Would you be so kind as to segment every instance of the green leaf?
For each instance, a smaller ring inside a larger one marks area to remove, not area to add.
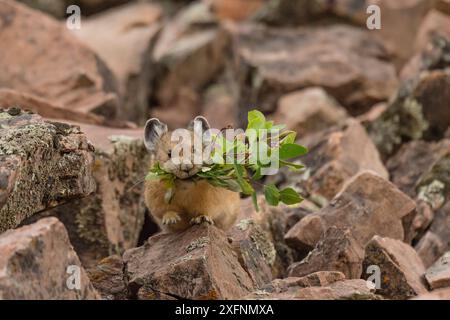
[[[149,172],[146,176],[145,180],[149,181],[154,180],[158,180],[160,179],[160,175],[159,177],[158,173],[154,172]]]
[[[280,201],[288,205],[291,205],[299,203],[303,200],[300,196],[294,189],[290,188],[287,188],[280,191]]]
[[[257,119],[261,121],[265,122],[265,117],[263,113],[257,110],[251,110],[253,111],[248,112],[248,121],[249,123],[253,121],[253,120],[257,120]]]
[[[288,132],[285,135],[281,137],[281,144],[294,144],[296,139],[297,133],[292,131]]]
[[[283,160],[285,159],[289,159],[297,157],[306,154],[308,151],[306,147],[296,144],[284,144],[280,146],[279,151],[279,158]]]
[[[272,184],[264,186],[264,190],[265,198],[268,203],[273,206],[277,206],[279,204],[280,198],[280,193],[276,186]]]
[[[244,172],[243,166],[235,163],[234,166],[237,179],[237,181],[242,190],[242,194],[243,193],[246,195],[252,195],[254,191],[253,187],[250,184],[243,176]]]
[[[257,199],[257,195],[256,192],[253,192],[252,197],[252,201],[256,211],[259,212],[259,208]]]
[[[285,166],[290,167],[297,170],[304,168],[304,165],[286,161],[282,160],[280,160],[280,167]]]

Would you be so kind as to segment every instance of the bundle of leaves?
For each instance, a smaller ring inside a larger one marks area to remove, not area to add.
[[[267,172],[271,172],[271,168],[279,169],[286,166],[291,170],[297,171],[303,169],[303,165],[290,161],[307,153],[307,148],[296,143],[296,132],[284,130],[285,125],[276,125],[271,121],[267,121],[261,112],[254,110],[248,113],[248,123],[246,131],[229,139],[225,134],[218,134],[210,137],[211,152],[209,161],[205,161],[200,171],[189,179],[194,181],[205,180],[213,185],[251,196],[256,210],[258,210],[257,196],[254,185],[258,184],[262,185],[267,203],[273,206],[283,203],[290,205],[299,203],[304,199],[292,188],[287,188],[280,190],[273,184],[264,185],[261,181]],[[173,174],[162,169],[157,162],[149,173],[146,179],[159,179],[165,182],[167,190],[166,201],[170,202],[173,196],[177,177]],[[261,154],[267,155],[263,160]]]

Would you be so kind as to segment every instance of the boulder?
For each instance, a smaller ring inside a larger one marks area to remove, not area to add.
[[[128,280],[128,289],[132,297],[140,299],[156,299],[161,298],[160,294],[179,299],[191,299],[195,300],[212,299],[237,299],[244,296],[253,290],[253,283],[247,272],[242,268],[224,233],[213,226],[199,225],[180,233],[166,234],[159,234],[152,237],[142,246],[134,249],[127,250],[123,256],[125,264],[125,273]]]
[[[445,253],[450,250],[450,202],[447,202],[442,208],[437,211],[431,224],[427,231],[416,245],[415,248],[422,259],[426,267],[430,267],[435,261]]]
[[[434,290],[434,291],[420,295],[414,298],[413,300],[450,300],[450,288],[446,288],[444,289]]]
[[[114,254],[121,254],[126,250],[136,246],[144,223],[145,205],[143,198],[144,181],[149,169],[150,155],[145,147],[142,138],[144,132],[140,129],[118,129],[80,124],[81,128],[86,134],[95,147],[95,163],[93,174],[97,187],[96,191],[88,197],[76,200],[32,218],[36,219],[42,216],[52,215],[58,217],[65,225],[68,230],[71,241],[81,260],[86,267],[92,267],[101,259]]]
[[[104,62],[70,33],[65,25],[42,13],[28,8],[24,5],[8,0],[0,0],[0,16],[4,17],[0,21],[0,41],[7,50],[3,50],[0,65],[1,72],[0,77],[0,87],[12,89],[38,97],[54,105],[58,105],[71,110],[87,113],[92,112],[106,116],[112,119],[118,114],[118,96],[116,86],[116,80]]]
[[[173,128],[183,127],[196,115],[200,113],[200,97],[199,93],[219,75],[224,66],[228,42],[227,34],[218,26],[216,19],[203,2],[195,2],[183,9],[165,25],[155,46],[152,57],[154,64],[155,73],[154,94],[155,108],[152,109],[152,116],[159,118]]]
[[[211,9],[216,16],[221,20],[225,20],[242,21],[252,17],[256,13],[261,9],[266,1],[264,0],[206,0],[202,0],[206,3],[210,3]]]
[[[292,264],[288,269],[290,277],[301,277],[317,271],[338,271],[343,273],[348,279],[359,279],[362,272],[362,262],[364,258],[364,249],[352,236],[350,230],[344,230],[332,227],[324,232],[322,239],[317,244],[315,248],[302,261]],[[289,232],[286,236],[286,240],[289,244]]]
[[[62,18],[64,17],[66,13],[66,9],[67,5],[66,4],[67,0],[51,0],[53,1],[45,0],[19,0],[17,1],[23,3],[32,8],[42,11],[55,17],[56,18]]]
[[[285,185],[294,185],[303,190],[304,196],[315,195],[330,200],[338,193],[346,182],[355,175],[365,170],[371,170],[388,180],[388,173],[380,159],[378,152],[364,129],[358,121],[350,119],[341,125],[306,137],[300,142],[308,147],[309,153],[300,159],[306,166],[306,173],[301,172],[297,173],[283,171]]]
[[[124,275],[124,266],[122,258],[120,256],[114,255],[101,260],[96,266],[86,270],[89,278],[93,286],[101,295],[104,300],[126,300],[128,292]]]
[[[17,227],[23,220],[37,213],[62,204],[70,200],[84,197],[95,191],[95,181],[93,177],[94,153],[94,148],[88,141],[86,135],[81,132],[79,127],[59,122],[46,122],[40,116],[26,112],[14,107],[6,110],[0,110],[0,233],[8,229]]]
[[[387,55],[381,43],[372,37],[370,33],[351,26],[337,25],[311,28],[289,29],[271,28],[256,24],[242,24],[229,26],[233,41],[236,80],[240,87],[240,106],[245,114],[249,108],[257,106],[266,112],[274,111],[279,98],[284,94],[311,86],[321,86],[353,114],[361,114],[368,110],[373,104],[389,98],[397,84],[395,69],[387,60]]]
[[[290,243],[305,249],[312,250],[322,238],[323,233],[333,226],[339,229],[349,229],[349,234],[354,238],[354,242],[364,248],[374,235],[378,235],[401,240],[405,239],[405,230],[409,230],[409,226],[403,227],[411,221],[411,217],[415,212],[415,203],[406,195],[396,188],[393,184],[373,172],[365,171],[352,178],[335,198],[331,201],[329,205],[318,212],[310,214],[298,222],[286,235]],[[352,248],[351,241],[344,237],[343,248]],[[329,245],[333,245],[332,240]],[[341,242],[336,242],[335,246]]]
[[[433,36],[437,34],[450,40],[450,18],[448,15],[437,10],[430,10],[424,18],[419,28],[418,33],[416,37],[415,44],[415,51],[419,52],[425,49],[432,39]]]
[[[82,29],[72,31],[77,36],[93,50],[108,66],[116,77],[119,91],[122,101],[118,114],[118,118],[143,124],[148,117],[148,102],[150,95],[150,86],[153,70],[151,70],[151,54],[157,33],[161,25],[159,21],[162,14],[161,8],[155,4],[138,2],[125,5],[90,17],[83,20]]]
[[[63,224],[54,217],[41,220],[34,224],[14,230],[10,230],[0,235],[0,285],[0,299],[11,300],[65,300],[86,299],[93,300],[101,298],[90,282],[76,254],[73,250]]]
[[[327,129],[332,126],[341,124],[348,116],[346,110],[343,108],[321,88],[317,87],[313,87],[287,94],[281,97],[278,102],[278,106],[273,117],[274,123],[281,123],[286,125],[287,129],[296,131],[299,136],[303,136],[323,130]]]
[[[399,240],[375,236],[366,246],[365,256],[362,269],[367,270],[368,267],[374,265],[380,267],[381,275],[380,288],[377,288],[377,293],[392,299],[405,299],[428,292],[423,277],[426,270],[420,258],[412,247]]]

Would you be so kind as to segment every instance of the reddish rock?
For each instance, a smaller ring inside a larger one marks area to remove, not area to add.
[[[334,226],[340,229],[349,229],[351,235],[359,246],[364,247],[374,235],[378,235],[403,240],[405,236],[405,230],[409,230],[409,227],[404,227],[404,223],[409,222],[415,210],[415,203],[388,181],[373,173],[365,171],[352,178],[338,195],[331,201],[329,205],[318,212],[309,215],[299,221],[287,235],[292,243],[311,249],[315,247],[322,237],[323,233],[331,227]]]
[[[450,287],[450,252],[445,253],[436,263],[427,270],[425,274],[425,278],[429,285],[432,290],[446,287]]]
[[[4,17],[0,23],[0,42],[9,50],[3,50],[0,65],[2,72],[0,76],[0,87],[14,89],[21,92],[35,96],[52,104],[72,110],[86,113],[92,112],[112,118],[116,116],[118,108],[117,90],[114,77],[104,63],[98,57],[71,34],[65,25],[46,15],[10,0],[0,0],[0,16]]]
[[[432,10],[427,13],[420,26],[415,42],[415,51],[419,52],[425,49],[430,42],[433,36],[437,34],[446,38],[450,40],[450,17],[446,14],[436,10]]]
[[[301,277],[317,271],[341,271],[348,279],[359,279],[362,272],[362,262],[364,258],[364,249],[352,236],[349,230],[343,230],[333,227],[326,231],[321,239],[307,257],[300,262],[295,263],[290,266],[288,271],[290,277]],[[286,236],[288,244],[289,232]]]
[[[415,247],[419,255],[422,259],[426,267],[430,267],[434,262],[446,252],[450,250],[450,245],[449,241],[450,237],[450,202],[447,202],[445,206],[444,206],[436,212],[434,219],[426,233],[423,236]]]
[[[17,108],[11,108],[5,111],[0,110],[0,232],[16,227],[25,219],[36,213],[64,203],[72,199],[81,198],[90,194],[95,191],[95,182],[93,178],[93,170],[94,156],[93,147],[78,127],[63,123],[55,122],[46,122],[39,116],[23,112]]]
[[[43,219],[32,225],[8,231],[0,235],[0,284],[0,299],[11,300],[35,299],[40,300],[50,300],[99,299],[99,295],[93,287],[72,248],[65,227],[55,218]],[[79,282],[71,278],[79,276]]]
[[[334,127],[311,136],[306,137],[301,142],[308,147],[309,153],[301,158],[307,169],[307,175],[288,172],[284,172],[287,185],[297,184],[299,188],[304,189],[306,194],[317,195],[330,200],[339,192],[347,180],[362,171],[367,170],[371,170],[377,173],[384,178],[388,179],[388,173],[380,159],[378,152],[362,126],[357,121],[350,119],[343,125],[338,127]]]
[[[101,295],[104,300],[126,300],[128,292],[124,275],[124,266],[122,258],[119,256],[111,256],[102,260],[94,267],[87,270],[87,274],[93,286]]]
[[[237,299],[249,293],[253,288],[253,283],[249,276],[241,266],[224,233],[212,226],[201,225],[193,227],[181,233],[167,234],[160,234],[152,237],[141,247],[126,251],[124,255],[125,271],[128,282],[128,289],[132,295],[140,299],[152,299],[159,298],[158,294],[163,294],[167,296],[185,299],[201,300],[206,299]]]
[[[213,12],[217,15],[219,19],[224,20],[242,21],[247,19],[256,13],[262,7],[265,2],[265,0],[207,0],[202,0],[207,3],[211,3],[211,8]]]
[[[386,61],[387,56],[383,46],[367,32],[350,26],[336,25],[325,27],[294,29],[283,29],[271,28],[253,24],[246,24],[229,28],[233,36],[234,50],[236,65],[236,78],[241,88],[240,97],[240,106],[245,109],[257,105],[264,111],[273,111],[280,96],[289,92],[311,86],[321,86],[354,114],[360,114],[368,110],[371,105],[389,98],[397,84],[394,67]]]
[[[147,3],[134,3],[112,9],[100,14],[82,20],[82,28],[73,32],[96,53],[100,56],[112,71],[117,79],[119,92],[122,99],[118,116],[122,119],[143,123],[148,117],[148,106],[150,83],[152,76],[152,72],[150,64],[150,58],[156,35],[160,28],[159,20],[162,14],[161,8],[155,4]]]
[[[346,111],[331,97],[320,87],[309,88],[284,95],[280,98],[277,109],[273,117],[275,123],[281,123],[286,125],[287,129],[296,131],[301,136],[327,129],[332,126],[341,124],[348,116]]]
[[[435,290],[431,292],[420,295],[414,298],[413,300],[450,300],[450,288],[444,288],[446,289]]]
[[[334,282],[329,285],[321,287],[316,286],[303,288],[292,288],[284,292],[272,294],[266,294],[263,292],[258,292],[256,296],[251,296],[250,299],[263,300],[377,300],[381,298],[373,294],[373,289],[369,288],[366,281],[359,279],[352,280],[347,280]]]
[[[399,240],[375,236],[366,246],[365,258],[363,264],[363,269],[366,270],[370,266],[374,265],[379,267],[381,272],[381,279],[380,288],[377,288],[377,293],[392,299],[405,299],[422,294],[427,293],[427,289],[423,277],[426,270],[420,258],[412,247]]]
[[[173,128],[178,128],[186,125],[194,116],[199,114],[201,103],[199,93],[218,75],[224,66],[226,49],[228,42],[228,37],[218,26],[215,18],[204,3],[198,2],[190,5],[181,11],[165,25],[155,46],[153,53],[154,67],[156,71],[155,78],[155,89],[154,96],[157,106],[152,111],[152,116],[159,118]]]

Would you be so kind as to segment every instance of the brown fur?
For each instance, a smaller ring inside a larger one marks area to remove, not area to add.
[[[170,138],[172,133],[166,132],[156,140],[154,154],[155,158],[152,164],[158,161],[162,168],[173,173],[180,178],[176,180],[173,197],[169,204],[165,202],[165,195],[167,191],[163,181],[155,180],[146,181],[145,194],[145,201],[153,217],[163,230],[172,232],[185,230],[192,224],[196,224],[204,222],[209,222],[224,230],[229,229],[234,223],[239,213],[240,207],[240,199],[239,194],[222,188],[213,186],[204,180],[194,181],[188,178],[197,173],[200,167],[194,165],[182,166],[173,166],[168,155],[174,146]]]

